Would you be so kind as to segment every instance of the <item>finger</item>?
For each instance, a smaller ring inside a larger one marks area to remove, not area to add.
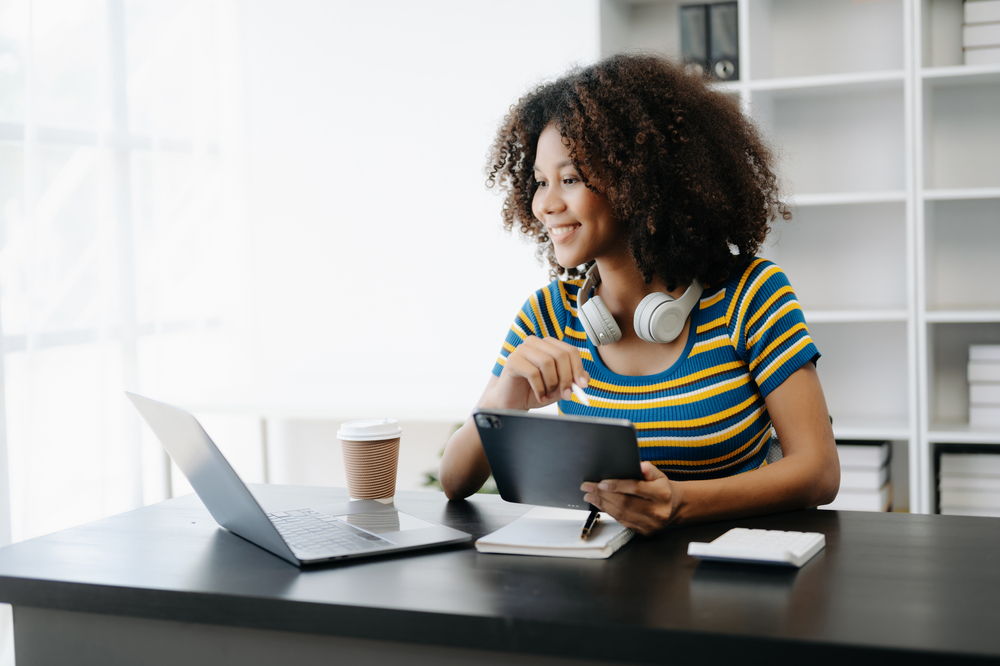
[[[508,358],[505,369],[509,368],[513,375],[522,377],[528,384],[537,401],[542,405],[546,402],[544,398],[547,392],[545,386],[544,380],[539,369],[521,354],[515,355],[511,354]]]
[[[646,500],[663,500],[663,481],[666,477],[661,473],[651,479],[640,481],[627,479],[623,480],[603,480],[598,485],[598,493],[612,493],[637,497]]]
[[[539,370],[544,386],[544,395],[547,396],[555,392],[559,386],[559,379],[557,366],[555,361],[552,356],[543,349],[538,349],[535,345],[526,349],[521,356]]]
[[[584,499],[611,516],[623,524],[629,523],[633,525],[645,525],[650,522],[647,514],[650,508],[649,502],[632,497],[615,493],[588,493]],[[640,502],[644,506],[639,506]]]
[[[591,504],[600,510],[604,512],[604,508],[602,505],[601,498],[597,495],[593,493],[586,493],[584,496],[584,501]]]
[[[602,495],[598,498],[605,508],[603,510],[613,517],[620,523],[644,535],[649,535],[661,528],[662,524],[656,507],[653,502],[634,496],[616,494]]]
[[[654,465],[647,461],[643,461],[640,465],[643,476],[646,481],[655,481],[666,476],[665,474]]]
[[[615,480],[603,480],[598,483],[598,491],[605,493],[613,493],[633,495],[639,495],[638,487],[641,482],[635,480],[625,479],[619,479]]]
[[[627,496],[618,493],[597,491],[586,494],[584,499],[589,502],[602,509],[607,511],[613,515],[621,514],[625,512],[627,500]]]
[[[567,350],[566,347],[570,346],[557,340],[546,338],[546,340],[553,340],[553,343],[548,344],[546,352],[550,353],[556,365],[559,383],[557,390],[560,396],[564,399],[569,400],[572,395],[571,386],[575,378],[571,360],[573,355],[579,356],[574,349]]]
[[[615,493],[607,494],[596,491],[588,492],[584,497],[584,501],[591,503],[601,511],[606,513],[624,526],[644,535],[648,535],[656,531],[660,526],[651,512],[653,508],[650,502],[636,498]]]
[[[552,340],[567,352],[572,374],[572,378],[581,388],[585,388],[589,382],[589,375],[583,367],[582,355],[582,350],[575,346],[563,341]]]

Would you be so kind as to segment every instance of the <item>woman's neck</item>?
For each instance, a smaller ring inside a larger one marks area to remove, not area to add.
[[[649,284],[645,283],[641,273],[630,256],[597,260],[601,282],[596,291],[615,318],[621,317],[631,319],[640,301],[649,294],[656,292],[666,292],[675,298],[680,298],[688,285],[680,286],[674,290],[668,292],[662,279],[655,275]]]

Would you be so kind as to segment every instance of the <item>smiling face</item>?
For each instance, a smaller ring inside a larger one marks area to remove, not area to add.
[[[538,140],[534,169],[534,176],[538,185],[532,201],[532,212],[545,226],[553,243],[557,261],[564,268],[576,267],[591,260],[624,251],[624,240],[620,235],[609,201],[586,187],[571,159],[569,150],[555,125],[550,123],[541,133]]]

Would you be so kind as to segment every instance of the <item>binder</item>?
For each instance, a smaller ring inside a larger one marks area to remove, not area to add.
[[[682,57],[689,71],[700,76],[706,75],[709,70],[708,57],[709,53],[708,40],[708,6],[704,4],[680,6],[681,47]]]
[[[724,2],[709,5],[710,20],[709,25],[710,61],[712,76],[719,80],[739,80],[738,29],[738,7],[736,2]]]
[[[681,45],[682,57],[690,71],[719,80],[739,80],[738,19],[738,2],[723,2],[707,4],[686,5],[679,8],[681,35]]]

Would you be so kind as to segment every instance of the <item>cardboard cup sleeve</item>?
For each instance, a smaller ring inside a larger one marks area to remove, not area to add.
[[[359,441],[341,440],[349,493],[352,499],[386,499],[394,496],[395,489],[400,437],[390,439],[373,441]]]

